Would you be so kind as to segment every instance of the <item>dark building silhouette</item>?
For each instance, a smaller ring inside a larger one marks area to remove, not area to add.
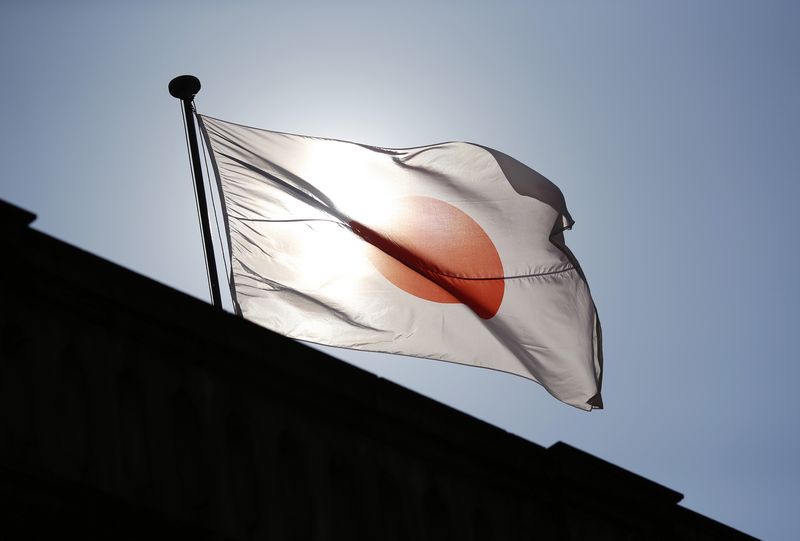
[[[114,539],[325,540],[445,540],[624,539],[750,539],[746,535],[678,505],[683,495],[562,443],[543,448],[229,314],[30,228],[34,215],[0,201],[1,302],[0,333],[0,533],[4,539],[51,539],[55,536]]]

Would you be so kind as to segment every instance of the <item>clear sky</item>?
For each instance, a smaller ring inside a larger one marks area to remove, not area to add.
[[[586,413],[557,402],[535,383],[505,374],[416,359],[336,351],[342,358],[547,447],[559,439],[686,494],[684,505],[754,535],[774,539],[800,539],[796,508],[800,495],[800,431],[794,403],[800,372],[797,348],[800,256],[794,212],[800,195],[800,3],[771,1],[443,2],[34,2],[7,0],[0,5],[0,159],[0,197],[39,214],[34,227],[195,296],[208,298],[178,101],[168,95],[166,85],[175,74],[194,73],[205,84],[196,102],[201,112],[253,126],[402,148],[450,140],[474,141],[501,150],[537,169],[561,187],[577,226],[566,237],[586,271],[604,328],[606,410]]]

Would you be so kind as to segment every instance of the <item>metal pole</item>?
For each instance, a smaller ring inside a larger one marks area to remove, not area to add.
[[[195,183],[204,245],[212,293],[212,304],[222,310],[221,294],[210,225],[198,143],[193,114],[193,99],[201,87],[200,81],[192,75],[181,75],[169,82],[169,91],[172,96],[181,100],[185,118],[194,179]]]

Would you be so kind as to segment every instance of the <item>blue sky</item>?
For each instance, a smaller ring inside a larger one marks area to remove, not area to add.
[[[383,3],[29,2],[10,0],[0,6],[1,197],[38,214],[39,229],[193,295],[206,298],[205,278],[178,102],[169,96],[165,86],[174,75],[193,72],[204,82],[196,103],[201,112],[249,125],[397,148],[462,139],[497,148],[537,169],[561,187],[577,226],[566,238],[586,271],[605,330],[605,410],[588,414],[558,403],[534,383],[508,375],[431,361],[348,352],[336,355],[544,446],[562,440],[686,494],[684,505],[759,537],[788,540],[800,537],[795,511],[800,483],[800,436],[793,406],[800,367],[796,348],[799,254],[793,212],[800,195],[800,68],[800,3],[775,1]]]

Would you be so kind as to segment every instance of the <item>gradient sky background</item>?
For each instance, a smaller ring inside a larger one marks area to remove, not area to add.
[[[253,126],[401,148],[450,140],[474,141],[502,150],[533,167],[560,185],[577,225],[566,237],[586,271],[604,328],[606,409],[588,414],[557,402],[536,384],[513,376],[431,361],[346,352],[335,355],[547,447],[560,439],[685,494],[685,506],[759,537],[799,539],[800,429],[796,416],[800,360],[797,350],[800,260],[794,211],[800,195],[800,3],[771,1],[445,2],[296,2],[29,2],[5,0],[0,7],[0,119],[1,197],[38,214],[34,227],[193,295],[208,298],[178,101],[167,95],[167,82],[178,73],[195,73],[205,85],[196,102],[201,112]]]

